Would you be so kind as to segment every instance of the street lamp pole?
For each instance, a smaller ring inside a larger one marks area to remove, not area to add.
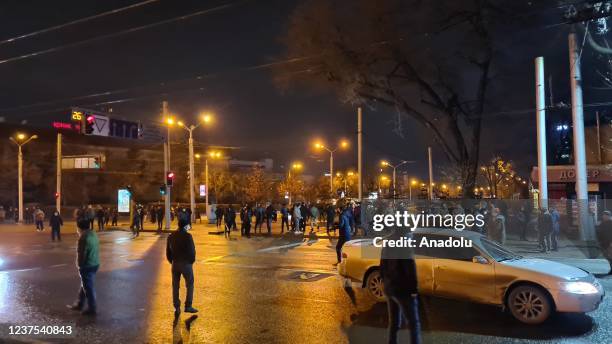
[[[400,164],[393,165],[386,161],[382,161],[382,165],[384,166],[391,167],[393,171],[392,174],[393,197],[395,200],[396,196],[396,169],[401,166],[405,164],[411,162],[409,161],[404,160],[399,163]]]
[[[26,144],[32,140],[37,138],[37,135],[33,135],[25,141],[20,142],[25,139],[25,134],[17,134],[17,140],[11,136],[9,139],[18,146],[18,219],[19,223],[23,223],[23,159],[22,146]]]
[[[189,138],[188,142],[189,148],[189,169],[190,173],[189,176],[190,198],[191,220],[193,222],[195,222],[195,206],[194,181],[195,177],[194,172],[194,159],[193,136],[193,130],[196,127],[192,125],[187,129],[189,133]]]
[[[207,222],[209,218],[209,197],[210,189],[209,185],[208,168],[208,158],[206,158],[205,161],[205,209],[207,217]]]
[[[342,140],[339,146],[334,149],[333,150],[318,142],[314,144],[315,148],[319,149],[323,149],[327,150],[330,154],[330,192],[333,196],[333,153],[339,149],[340,148],[345,148],[348,146],[348,142],[346,140]]]

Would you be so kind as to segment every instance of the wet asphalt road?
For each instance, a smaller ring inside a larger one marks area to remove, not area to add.
[[[302,238],[291,235],[280,238],[241,238],[234,232],[230,240],[218,235],[210,235],[201,227],[193,231],[198,255],[195,270],[195,289],[194,306],[201,311],[195,319],[183,313],[175,322],[171,305],[170,268],[165,259],[165,237],[146,232],[133,241],[128,233],[119,231],[100,233],[102,266],[96,280],[99,309],[98,317],[84,317],[67,309],[65,305],[74,302],[79,283],[74,264],[76,239],[73,228],[64,229],[63,243],[50,243],[48,232],[39,233],[0,226],[0,331],[0,342],[111,343],[384,343],[386,338],[386,305],[372,303],[365,292],[356,287],[345,289],[331,264],[335,261],[334,242],[324,238]],[[424,339],[426,343],[610,343],[612,336],[612,303],[608,296],[598,310],[586,315],[558,315],[540,327],[523,326],[495,307],[438,299],[425,299],[422,308]],[[43,325],[71,325],[75,327],[75,336],[68,338],[33,338],[5,335],[10,324]],[[600,278],[609,296],[612,292],[612,277]]]

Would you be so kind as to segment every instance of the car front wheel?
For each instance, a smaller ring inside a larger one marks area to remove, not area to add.
[[[366,287],[370,295],[378,302],[385,302],[386,298],[384,294],[384,287],[381,275],[379,270],[373,270],[368,276],[366,282]]]
[[[548,295],[540,287],[534,286],[527,285],[523,286],[520,286],[512,290],[508,298],[508,306],[513,316],[518,320],[524,323],[533,325],[542,323],[549,317],[552,311],[552,304]]]

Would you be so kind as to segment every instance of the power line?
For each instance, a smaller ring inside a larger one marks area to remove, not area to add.
[[[18,56],[11,57],[0,61],[0,64],[4,64],[29,58],[80,46],[85,44],[136,32],[166,24],[180,21],[192,18],[198,16],[212,13],[236,6],[237,5],[246,2],[250,0],[241,0],[243,1],[238,1],[195,12],[185,15],[164,20],[157,22],[136,27],[117,32],[95,37],[88,39],[38,51]]]
[[[143,6],[152,3],[160,1],[161,0],[147,0],[142,2],[134,4],[124,7],[112,10],[91,16],[75,20],[62,24],[39,30],[0,41],[0,45],[15,42],[22,39],[27,38],[46,33],[58,30],[74,25],[97,19],[129,10],[135,8]]]

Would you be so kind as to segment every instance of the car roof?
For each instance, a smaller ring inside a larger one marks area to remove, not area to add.
[[[442,228],[418,228],[413,231],[414,234],[432,234],[444,236],[462,237],[473,240],[482,238],[483,235],[477,232],[466,230],[462,230],[462,231],[450,229]]]

